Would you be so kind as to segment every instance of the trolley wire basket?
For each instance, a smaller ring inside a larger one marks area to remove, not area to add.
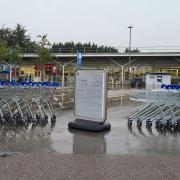
[[[56,88],[50,87],[29,87],[13,86],[15,87],[8,86],[4,86],[0,88],[0,123],[5,124],[9,123],[15,125],[19,124],[24,125],[28,125],[32,123],[36,124],[40,124],[44,125],[48,123],[48,114],[51,118],[51,122],[55,124],[56,116],[54,115],[53,108],[51,102],[53,96],[55,92]]]

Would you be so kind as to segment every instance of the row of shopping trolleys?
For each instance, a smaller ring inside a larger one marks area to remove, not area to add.
[[[157,103],[150,103],[138,111],[128,118],[128,127],[132,128],[133,123],[135,123],[139,129],[145,122],[146,128],[152,128],[152,127],[154,123],[155,128],[160,129],[176,129],[176,130],[180,129],[180,105],[174,104],[159,103],[161,102]]]
[[[48,100],[40,99],[24,99],[17,97],[12,97],[14,98],[0,99],[0,124],[6,125],[4,124],[18,125],[22,125],[27,126],[32,123],[33,124],[46,125],[48,122],[48,118],[50,115],[51,121],[51,122],[53,125],[56,121],[56,117],[53,111],[53,109],[52,105]]]

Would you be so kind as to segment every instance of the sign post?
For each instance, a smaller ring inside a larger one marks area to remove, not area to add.
[[[106,122],[107,116],[107,105],[106,101],[107,97],[107,84],[106,71],[104,70],[94,70],[91,69],[87,70],[77,70],[75,74],[75,105],[74,114],[75,120],[71,122],[68,124],[69,128],[86,130],[91,131],[101,131],[108,130],[111,128],[110,124]]]
[[[81,66],[83,62],[82,55],[82,53],[78,51],[77,54],[77,66]]]

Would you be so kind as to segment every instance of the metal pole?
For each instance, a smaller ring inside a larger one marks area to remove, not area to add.
[[[62,86],[64,86],[64,70],[65,66],[63,64],[62,69]]]
[[[121,75],[122,87],[123,89],[124,85],[124,66],[121,66],[121,72],[122,70]]]
[[[12,68],[10,64],[10,83],[12,80]]]
[[[69,64],[75,60],[74,58],[73,60],[72,60],[68,62],[63,65],[61,64],[55,60],[53,60],[55,63],[61,67],[62,67],[62,86],[64,86],[64,73],[65,67],[69,65]]]
[[[132,26],[127,27],[129,28],[129,34],[130,32],[129,37],[129,52],[128,50],[129,54],[129,58],[128,71],[128,75],[129,85],[129,89],[130,87],[130,78],[131,78],[130,74],[130,70],[131,56],[131,29],[134,27]]]
[[[122,65],[119,63],[113,60],[112,58],[107,58],[117,65],[121,67],[121,72],[122,70],[121,74],[122,88],[124,87],[124,69],[128,64],[129,66],[129,63],[125,63],[127,64]],[[134,59],[131,61],[131,63],[137,60],[138,59],[140,58],[138,57]]]

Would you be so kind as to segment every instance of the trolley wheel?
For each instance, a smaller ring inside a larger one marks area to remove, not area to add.
[[[56,118],[51,117],[53,118],[51,118],[51,123],[54,124],[56,123]]]
[[[53,114],[53,119],[56,119],[56,115]]]
[[[30,123],[29,119],[26,117],[24,117],[26,127],[27,126],[30,124]]]
[[[127,124],[130,129],[132,126],[133,120],[130,118],[128,118],[128,120]]]
[[[41,126],[45,126],[47,124],[47,120],[46,120],[43,118],[40,119],[40,124]]]
[[[36,119],[40,119],[40,116],[38,115],[36,115]]]
[[[166,122],[166,128],[169,129],[170,129],[170,121],[172,120],[168,119]]]
[[[36,123],[41,123],[41,117],[40,116],[36,114]]]
[[[155,128],[159,128],[160,120],[159,119],[155,121]]]
[[[177,122],[174,122],[174,128],[173,126],[174,130],[177,130]]]
[[[26,118],[27,116],[27,122],[28,124],[32,123],[32,119],[33,119],[31,115],[29,114],[27,114]]]
[[[32,123],[32,119],[34,118],[30,117],[32,118],[27,117],[27,123],[30,124]]]
[[[170,122],[170,124],[171,130],[174,126],[175,128],[175,123],[172,119]]]
[[[9,113],[8,115],[7,113],[4,117],[7,123],[8,121],[9,123],[10,117]]]
[[[9,120],[10,124],[15,125],[17,124],[16,119],[14,118],[10,118]]]
[[[33,118],[32,119],[32,123],[35,124],[36,124],[37,120]]]
[[[19,119],[20,125],[27,125],[26,119],[24,117],[20,117]]]
[[[163,121],[162,124],[162,128],[165,130],[167,127],[167,122]]]
[[[1,117],[0,120],[1,124],[6,124],[6,119],[3,117]]]
[[[44,119],[47,124],[48,122],[48,116],[46,115],[44,115]]]
[[[43,118],[48,119],[48,116],[46,115],[43,116],[45,117]]]
[[[146,122],[146,126],[147,128],[151,128],[152,126],[152,122],[149,118]]]
[[[128,120],[128,124],[127,122],[129,128],[132,127],[132,120]]]
[[[147,124],[146,125],[147,128],[152,128],[152,123],[151,122]]]
[[[22,117],[18,116],[20,115],[15,115],[14,118],[15,119],[17,124],[22,125],[23,123]]]
[[[146,126],[147,128],[151,128],[152,126],[152,122],[150,121],[148,122],[146,122]]]

